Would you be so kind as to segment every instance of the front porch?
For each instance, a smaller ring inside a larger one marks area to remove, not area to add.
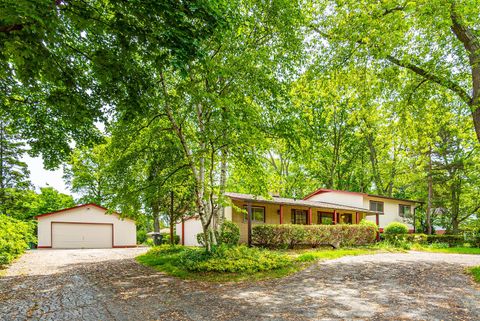
[[[358,224],[360,221],[368,216],[373,216],[378,226],[380,213],[361,208],[313,201],[309,201],[274,197],[271,199],[266,199],[247,194],[231,193],[226,194],[232,201],[232,221],[238,225],[240,229],[240,242],[251,245],[251,227],[260,224],[301,224],[305,225],[324,224]]]

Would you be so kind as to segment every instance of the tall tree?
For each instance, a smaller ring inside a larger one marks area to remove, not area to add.
[[[439,91],[448,91],[454,94],[458,101],[466,107],[471,115],[479,143],[480,141],[480,23],[478,17],[480,5],[479,0],[469,1],[449,1],[445,0],[425,1],[393,1],[372,3],[370,0],[362,1],[343,1],[327,2],[319,6],[317,23],[311,25],[319,36],[323,37],[344,56],[355,57],[368,57],[374,61],[377,68],[382,69],[390,64],[409,71],[410,77],[421,84],[430,83]],[[395,77],[384,80],[391,80]]]
[[[108,201],[110,197],[109,182],[108,184],[109,177],[106,171],[108,164],[108,158],[106,150],[108,144],[103,144],[90,148],[77,148],[69,158],[67,166],[64,166],[64,178],[72,191],[80,196],[79,203],[95,203],[101,205],[105,205]]]
[[[1,117],[0,120],[0,214],[7,214],[6,204],[8,199],[11,202],[16,194],[14,190],[24,190],[30,187],[29,172],[27,164],[21,160],[22,157],[25,152],[24,144],[20,139],[14,128],[8,121]]]
[[[96,121],[106,121],[105,111],[116,110],[119,96],[130,95],[129,104],[122,106],[134,112],[140,107],[136,95],[149,85],[144,78],[135,58],[139,55],[149,58],[151,63],[172,66],[181,70],[187,62],[200,55],[199,43],[225,24],[223,3],[211,1],[150,1],[95,0],[91,1],[45,0],[32,1],[26,0],[2,0],[2,14],[0,18],[0,108],[3,117],[18,124],[22,138],[28,141],[33,155],[42,154],[47,168],[55,167],[68,156],[71,150],[70,143],[73,139],[79,145],[90,145],[99,141],[101,136],[95,125]]]

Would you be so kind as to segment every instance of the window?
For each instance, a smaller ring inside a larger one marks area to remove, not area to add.
[[[411,207],[410,205],[406,205],[400,204],[399,207],[399,216],[403,218],[410,217],[411,211]]]
[[[331,225],[333,224],[333,213],[323,212],[317,212],[317,220],[318,224]]]
[[[352,218],[352,214],[341,214],[340,217],[340,223],[343,224],[352,224],[353,220]]]
[[[291,223],[294,224],[301,224],[306,225],[307,223],[308,210],[300,210],[292,209],[291,216]]]
[[[257,223],[265,223],[265,207],[256,206],[252,206],[252,222]],[[248,220],[247,214],[248,216],[248,206],[244,206],[244,210],[247,211],[245,214],[244,212],[244,217],[243,221],[245,222],[249,221]]]
[[[383,213],[384,211],[384,203],[382,202],[374,201],[370,201],[370,210]]]

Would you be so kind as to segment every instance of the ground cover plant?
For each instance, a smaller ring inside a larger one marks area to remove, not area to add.
[[[160,271],[179,278],[221,282],[228,281],[252,281],[286,276],[302,269],[317,261],[339,258],[345,256],[381,253],[384,249],[368,247],[341,249],[334,250],[329,248],[286,250],[272,250],[260,248],[249,248],[244,245],[234,246],[224,244],[213,248],[211,252],[207,252],[204,248],[187,247],[178,245],[173,246],[165,245],[154,247],[148,252],[137,257],[137,261],[144,265],[152,267]]]

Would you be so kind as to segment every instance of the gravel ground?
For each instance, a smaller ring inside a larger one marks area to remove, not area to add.
[[[350,257],[319,263],[289,277],[269,281],[219,284],[193,281],[184,281],[169,277],[136,263],[132,258],[146,250],[137,249],[92,250],[40,250],[27,253],[8,270],[6,276],[0,279],[0,320],[247,320],[480,320],[480,289],[464,272],[465,266],[480,265],[480,256],[415,252],[382,254]]]

